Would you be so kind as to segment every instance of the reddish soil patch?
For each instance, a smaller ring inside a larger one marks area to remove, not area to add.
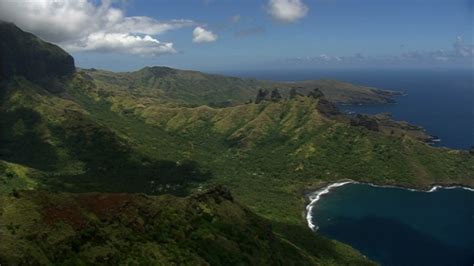
[[[81,196],[79,200],[81,205],[85,207],[100,218],[108,218],[119,212],[122,212],[127,205],[132,202],[131,196],[126,194],[93,194],[89,195],[85,195]]]
[[[43,209],[43,218],[46,223],[50,225],[62,221],[72,226],[75,230],[79,230],[85,227],[86,223],[84,218],[80,210],[76,207],[58,207],[48,206]]]

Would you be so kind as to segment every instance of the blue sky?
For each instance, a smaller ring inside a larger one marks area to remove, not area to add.
[[[81,4],[66,3],[60,7],[52,6],[67,15],[68,10],[84,12],[85,16],[90,16],[89,23],[96,23],[96,30],[86,32],[80,18],[70,20],[77,24],[77,34],[71,29],[52,29],[48,33],[51,23],[51,15],[44,11],[44,21],[24,15],[28,11],[12,15],[0,12],[0,18],[13,21],[23,28],[39,35],[43,38],[57,43],[73,54],[79,66],[124,71],[133,70],[149,65],[164,65],[180,68],[213,71],[239,69],[263,69],[291,67],[343,67],[366,66],[372,67],[387,66],[407,67],[418,66],[463,66],[472,67],[473,53],[473,5],[471,0],[246,0],[239,1],[223,0],[161,0],[155,1],[137,0],[108,2],[80,0]],[[94,42],[94,34],[104,34],[101,27],[108,27],[105,34],[118,32],[125,38],[150,36],[150,40],[173,44],[167,47],[149,47],[153,43],[141,39],[130,43],[118,38],[109,38],[110,42]],[[7,0],[0,0],[0,9],[19,8],[22,4],[12,4]],[[120,12],[122,18],[103,21],[96,17]],[[164,22],[173,24],[172,29],[147,31],[146,27],[161,27]],[[204,34],[193,42],[193,34],[198,26]],[[135,18],[135,26],[125,27],[127,18]],[[67,36],[84,36],[79,41]]]

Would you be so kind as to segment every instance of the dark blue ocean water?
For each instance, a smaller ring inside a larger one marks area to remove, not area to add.
[[[408,190],[395,188],[379,188],[361,184],[349,184],[334,189],[328,194],[323,195],[313,208],[313,223],[319,226],[319,232],[330,237],[349,244],[359,250],[370,258],[384,265],[461,265],[472,266],[474,262],[474,192],[461,189],[440,189],[432,193],[420,192],[413,192]]]
[[[438,145],[454,148],[467,149],[474,144],[474,70],[428,70],[412,69],[408,70],[386,69],[382,70],[366,69],[358,70],[290,70],[284,71],[280,70],[227,73],[244,77],[251,77],[262,79],[293,81],[325,78],[342,80],[356,84],[407,92],[406,96],[396,98],[398,104],[384,105],[341,106],[342,110],[360,113],[370,113],[391,112],[396,120],[404,120],[422,126],[427,129],[429,134],[437,136],[442,140]]]
[[[384,265],[474,265],[474,192],[460,189],[442,190],[430,193],[391,188],[378,188],[367,185],[351,184],[333,190],[321,198],[313,209],[314,223],[320,227],[319,232],[333,238],[352,245],[370,258]],[[408,95],[396,99],[398,104],[389,105],[340,106],[343,110],[361,113],[370,113],[391,112],[396,120],[403,120],[425,127],[430,134],[438,136],[442,141],[439,145],[455,148],[466,149],[474,144],[474,85],[473,70],[365,70],[315,70],[269,71],[229,73],[243,77],[288,81],[293,81],[325,78],[341,80],[357,84],[392,90],[404,91]]]

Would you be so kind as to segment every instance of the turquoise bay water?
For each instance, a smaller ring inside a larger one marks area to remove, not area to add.
[[[370,258],[384,265],[473,265],[474,261],[474,192],[458,188],[454,189],[440,189],[431,193],[394,188],[383,188],[362,184],[349,184],[337,188],[333,188],[329,194],[322,195],[320,200],[315,204],[312,210],[313,217],[311,221],[319,227],[318,232],[351,245]]]

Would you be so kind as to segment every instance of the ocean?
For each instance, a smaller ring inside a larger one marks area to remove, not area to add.
[[[407,121],[425,128],[429,134],[439,137],[441,141],[436,145],[459,149],[467,149],[474,145],[474,71],[472,70],[408,69],[401,70],[397,69],[385,69],[381,70],[367,69],[359,69],[357,70],[280,70],[264,71],[234,72],[224,73],[242,77],[286,81],[297,81],[315,79],[335,79],[361,85],[406,92],[406,96],[396,97],[397,104],[370,105],[360,105],[339,106],[343,110],[349,112],[372,114],[386,112],[392,113],[394,119]]]
[[[319,227],[318,232],[332,238],[351,245],[373,260],[383,265],[435,265],[472,266],[474,262],[474,192],[460,188],[450,189],[439,189],[433,192],[412,191],[398,188],[375,187],[365,184],[349,184],[333,189],[312,206],[312,223]]]
[[[474,266],[474,192],[463,189],[439,189],[430,193],[396,188],[376,187],[364,184],[348,184],[333,189],[314,204],[311,210],[311,222],[318,227],[318,232],[329,237],[351,245],[373,260],[383,265],[461,265]],[[349,112],[374,114],[384,112],[392,113],[394,119],[407,121],[424,127],[429,134],[439,137],[441,141],[436,145],[459,149],[467,149],[474,144],[474,85],[473,70],[423,70],[419,69],[401,70],[364,70],[314,70],[266,71],[230,73],[241,77],[287,81],[295,81],[324,78],[345,81],[356,84],[391,90],[403,91],[407,94],[396,98],[397,104],[373,105],[344,105],[339,107],[343,110]]]

